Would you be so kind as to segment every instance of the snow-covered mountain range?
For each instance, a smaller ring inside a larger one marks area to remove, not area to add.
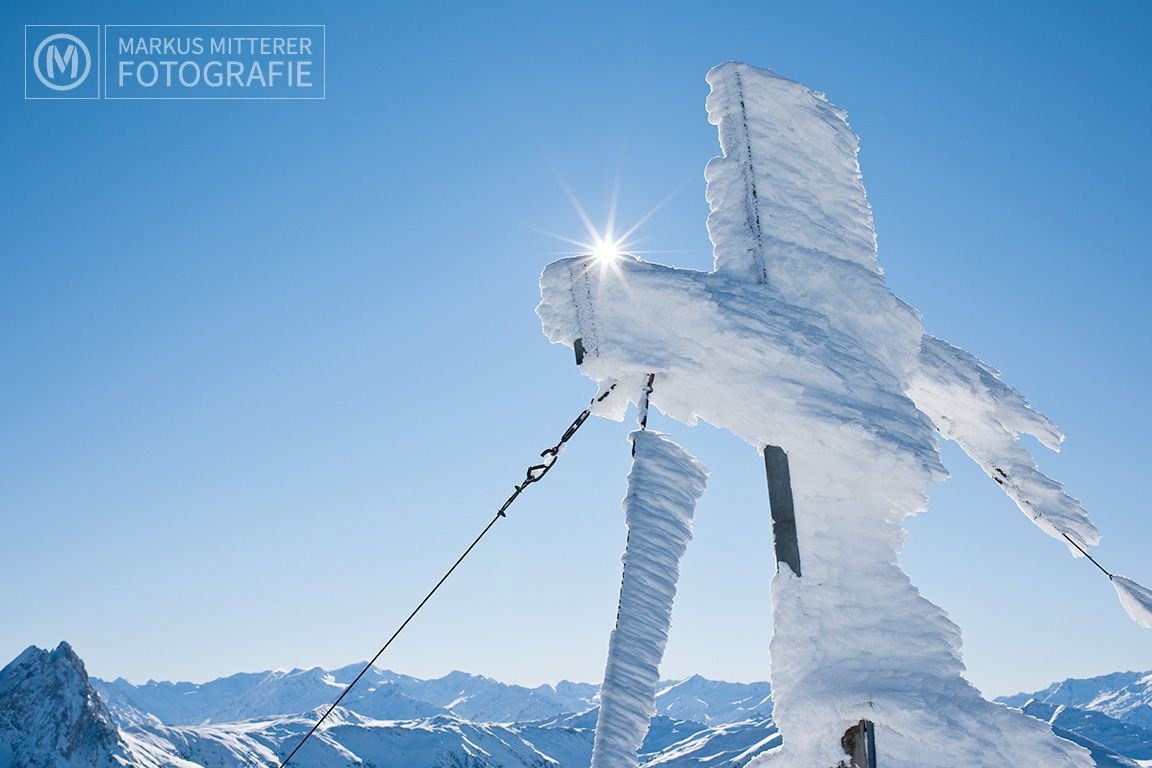
[[[122,679],[109,682],[87,677],[82,661],[65,642],[53,651],[31,647],[0,671],[0,768],[61,768],[135,766],[142,768],[275,767],[359,669],[359,664],[332,670],[316,668],[238,674],[201,684],[154,682],[136,685]],[[359,767],[582,768],[590,761],[599,687],[568,681],[529,689],[458,671],[431,681],[373,668],[292,762],[299,768]],[[654,768],[735,768],[782,743],[772,719],[768,683],[726,683],[695,677],[660,683],[657,714],[642,748],[642,764]],[[1123,673],[1089,680],[1069,680],[1039,692],[1006,697],[1003,701],[1051,724],[1058,734],[1089,747],[1101,768],[1152,767],[1152,673]]]
[[[1152,765],[1152,672],[1124,672],[1085,679],[1070,679],[1053,684],[1044,690],[998,698],[999,702],[1018,708],[1033,716],[1050,723],[1057,733],[1092,749],[1097,745],[1101,745],[1144,766]],[[1097,758],[1098,765],[1106,765]]]
[[[1029,700],[1057,707],[1062,706],[1099,712],[1122,721],[1152,729],[1152,672],[1122,672],[1086,679],[1070,679],[1053,684],[1044,690],[1031,693],[1022,693],[997,699],[1010,706],[1023,707]]]

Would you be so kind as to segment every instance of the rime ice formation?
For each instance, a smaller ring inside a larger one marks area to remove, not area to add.
[[[1051,450],[1059,450],[1064,437],[1056,426],[1043,416],[1029,408],[1023,397],[1000,380],[998,373],[968,353],[936,338],[924,336],[919,361],[907,391],[919,409],[930,417],[942,436],[955,441],[985,472],[999,484],[1024,514],[1049,535],[1064,543],[1063,533],[1084,547],[1097,544],[1100,536],[1077,500],[1067,495],[1060,484],[1039,471],[1032,456],[1018,441],[1019,433],[1030,433]],[[1079,551],[1068,545],[1073,554],[1080,557]]]
[[[1087,750],[1055,736],[1046,724],[984,699],[963,677],[959,630],[939,608],[922,598],[896,563],[904,535],[901,520],[924,509],[928,485],[946,475],[938,459],[937,433],[958,443],[1043,531],[1088,548],[1099,536],[1077,501],[1041,472],[1017,437],[1028,432],[1052,449],[1063,439],[1057,429],[977,358],[924,334],[919,313],[890,293],[876,259],[876,241],[857,159],[858,142],[841,111],[817,92],[764,70],[730,62],[709,72],[708,120],[717,125],[723,154],[707,166],[708,231],[714,246],[715,272],[706,273],[663,266],[624,256],[608,266],[585,257],[560,260],[545,268],[538,313],[550,341],[583,348],[581,371],[604,388],[614,383],[637,396],[647,373],[657,374],[651,404],[691,426],[699,419],[729,430],[757,448],[779,444],[789,455],[803,579],[782,568],[773,579],[774,633],[771,645],[775,716],[785,743],[763,761],[807,768],[829,768],[844,758],[838,737],[860,718],[876,723],[878,749],[884,766],[1034,765],[1091,767]],[[621,419],[624,402],[598,414]]]
[[[1152,591],[1145,587],[1125,577],[1113,574],[1111,580],[1114,587],[1125,610],[1132,619],[1143,627],[1152,629]]]
[[[640,429],[630,435],[635,451],[624,503],[628,532],[617,622],[610,639],[591,764],[592,768],[623,768],[639,766],[638,752],[656,711],[655,698],[659,677],[658,666],[665,648],[679,571],[679,562],[692,535],[691,523],[696,503],[704,491],[708,471],[666,435]]]

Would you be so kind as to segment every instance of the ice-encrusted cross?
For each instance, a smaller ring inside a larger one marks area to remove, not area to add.
[[[903,539],[902,519],[925,508],[927,486],[946,475],[939,461],[937,433],[958,443],[1048,535],[1089,549],[1099,536],[1077,501],[1043,473],[1017,438],[1027,432],[1055,450],[1063,437],[992,369],[967,353],[924,333],[919,313],[890,293],[876,259],[876,240],[857,160],[858,141],[842,112],[819,93],[765,70],[730,62],[709,72],[708,120],[718,126],[723,155],[707,165],[708,231],[714,247],[714,272],[684,270],[625,257],[609,262],[581,256],[549,264],[541,279],[539,315],[549,340],[577,348],[581,371],[600,385],[638,394],[649,372],[657,375],[651,404],[689,426],[700,419],[729,430],[757,449],[782,445],[788,454],[804,577],[780,568],[773,580],[774,635],[771,644],[774,715],[785,741],[765,762],[828,768],[844,757],[837,736],[861,718],[875,722],[886,767],[950,764],[1092,766],[1086,750],[1054,737],[1045,724],[985,701],[962,676],[959,630],[940,609],[920,596],[896,562]],[[622,418],[626,402],[608,399],[599,415]],[[996,728],[1003,738],[985,739]]]

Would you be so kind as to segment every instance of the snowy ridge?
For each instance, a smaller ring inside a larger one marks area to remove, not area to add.
[[[643,765],[648,768],[688,765],[704,765],[745,766],[754,756],[778,747],[781,741],[778,730],[770,719],[758,719],[707,729],[665,748],[662,752],[641,760]]]
[[[475,722],[521,722],[548,719],[562,714],[583,711],[593,706],[593,700],[598,692],[598,685],[562,681],[554,685],[542,685],[530,688],[502,683],[487,677],[455,672],[434,680],[425,680],[386,671],[383,676],[413,699],[435,705],[458,717]]]
[[[593,711],[599,696],[598,684],[565,682],[531,688],[506,684],[483,676],[457,672],[435,679],[426,680],[372,667],[344,702],[345,708],[382,720],[412,720],[439,714],[479,723],[549,722],[578,713]],[[92,677],[92,683],[121,727],[155,724],[178,725],[203,725],[223,721],[218,714],[226,710],[235,712],[235,720],[263,719],[307,711],[331,702],[332,692],[327,686],[299,699],[251,692],[275,684],[275,678],[308,671],[294,670],[287,672],[244,673],[201,684],[156,682],[134,685],[121,679],[110,683]],[[660,681],[656,702],[658,715],[710,725],[732,723],[771,716],[770,685],[766,682],[734,683],[709,680],[696,676],[682,681]],[[326,671],[338,681],[350,680],[363,666],[359,664]],[[408,699],[426,708],[432,715],[410,713]],[[405,692],[405,700],[389,695],[391,685]],[[198,711],[191,710],[187,700],[202,696]],[[384,700],[376,698],[383,682]],[[301,700],[316,702],[299,706]]]
[[[586,768],[590,760],[594,719],[574,724],[477,724],[446,716],[410,721],[381,721],[362,718],[338,709],[332,715],[337,719],[317,733],[292,761],[301,768],[342,768],[349,765],[370,765],[379,768],[416,768],[424,766],[452,766],[456,768]],[[174,728],[134,729],[125,735],[136,753],[138,768],[161,768],[168,765],[190,768],[205,766],[273,768],[315,720],[310,715],[209,726],[183,726]],[[642,748],[642,765],[669,768],[736,768],[753,755],[778,743],[779,737],[771,721],[763,720],[731,725],[712,730],[694,724],[657,717]]]
[[[1120,721],[1137,725],[1152,732],[1152,671],[1146,672],[1125,672],[1084,679],[1070,679],[1053,684],[1044,690],[1004,697],[997,700],[1015,707],[1025,707],[1031,701],[1042,704],[1075,708],[1081,710],[1098,712]]]
[[[655,696],[657,712],[674,718],[693,721],[708,725],[739,722],[769,717],[772,711],[771,690],[769,683],[756,683],[742,684],[708,680],[698,675],[683,680],[667,684]]]
[[[1122,721],[1097,711],[1081,709],[1065,705],[1056,705],[1030,700],[1021,708],[1025,713],[1049,723],[1055,729],[1059,729],[1087,741],[1102,745],[1107,744],[1108,751],[1132,760],[1152,760],[1152,731],[1135,724]]]
[[[592,768],[621,768],[638,765],[638,753],[656,709],[655,700],[659,666],[667,640],[679,572],[679,562],[692,535],[691,522],[697,500],[703,495],[708,472],[703,465],[663,434],[639,429],[630,435],[635,450],[624,503],[628,535],[616,629],[611,633],[607,663],[600,699],[600,710],[591,762]]]
[[[138,686],[121,679],[109,682],[93,679],[93,684],[122,724],[138,724],[137,719],[154,716],[168,725],[197,725],[304,712],[333,701],[342,686],[350,682],[363,667],[363,662],[333,670],[317,668],[237,674],[202,684],[150,681]],[[474,722],[507,722],[540,720],[590,708],[599,689],[596,685],[563,681],[554,686],[543,685],[532,689],[501,683],[489,678],[457,672],[432,680],[424,680],[373,667],[344,701],[345,707],[381,720],[406,720],[448,713]]]

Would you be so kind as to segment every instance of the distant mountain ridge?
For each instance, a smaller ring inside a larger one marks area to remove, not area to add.
[[[235,721],[284,714],[295,714],[331,703],[363,667],[363,662],[329,671],[319,668],[237,674],[201,684],[150,681],[138,686],[121,679],[109,682],[93,679],[93,685],[112,706],[113,711],[131,717],[133,710],[149,713],[167,725],[195,725]],[[597,685],[563,681],[554,686],[544,685],[533,688],[506,684],[484,677],[456,671],[434,680],[426,680],[372,667],[342,703],[345,708],[376,719],[410,719],[450,714],[466,720],[488,723],[530,722],[591,709],[598,690]]]
[[[713,725],[728,724],[772,715],[771,685],[767,682],[737,683],[709,680],[697,674],[684,680],[662,684],[656,695],[657,714]]]
[[[166,725],[200,725],[303,712],[332,702],[363,667],[362,663],[331,670],[319,668],[237,674],[201,684],[150,681],[140,686],[121,679],[109,682],[93,678],[93,684],[123,724],[140,724],[142,713],[150,714]],[[518,723],[540,721],[585,711],[597,705],[598,685],[566,681],[529,688],[457,671],[436,679],[426,680],[372,667],[342,703],[345,708],[376,719],[412,719],[446,714],[477,723]],[[662,682],[657,697],[657,714],[711,726],[771,716],[770,684],[766,683],[728,683],[694,676],[685,680]]]
[[[80,659],[65,642],[52,652],[30,647],[0,672],[0,768],[274,768],[362,666],[237,674],[200,684],[149,681],[143,685],[88,678]],[[428,681],[373,667],[293,761],[296,768],[332,768],[355,765],[370,768],[583,768],[589,763],[597,713],[597,685],[566,682],[527,689],[459,671]],[[782,740],[771,718],[770,686],[766,683],[728,683],[697,677],[660,683],[657,696],[658,711],[640,753],[644,768],[742,768],[757,754],[777,748]],[[1120,673],[1087,680],[1068,680],[1033,694],[1019,694],[1002,700],[1048,723],[1057,734],[1090,748],[1099,768],[1152,768],[1152,730],[1141,724],[1148,707],[1151,673]]]
[[[998,698],[997,701],[1016,707],[1022,707],[1030,700],[1053,705],[1062,705],[1100,712],[1118,720],[1152,729],[1152,672],[1120,672],[1091,678],[1069,679],[1052,684],[1048,688],[1031,693],[1022,693]]]
[[[1090,748],[1086,741],[1102,746],[1135,760],[1152,761],[1152,732],[1136,724],[1120,721],[1100,712],[1081,709],[1065,705],[1055,705],[1039,702],[1033,699],[1028,701],[1022,708],[1023,712],[1050,723],[1057,733]]]

